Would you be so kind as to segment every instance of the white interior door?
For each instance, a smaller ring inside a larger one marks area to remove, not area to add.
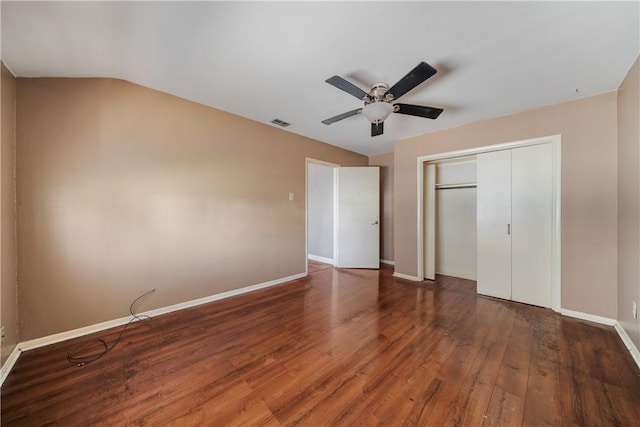
[[[380,250],[379,236],[380,228],[379,210],[380,204],[380,180],[378,167],[342,167],[336,169],[336,266],[346,268],[379,268]]]
[[[512,150],[512,283],[512,300],[549,308],[552,306],[552,293],[553,195],[552,144],[541,144]]]
[[[511,150],[498,151],[478,154],[477,161],[477,293],[507,299],[511,299],[511,167]]]

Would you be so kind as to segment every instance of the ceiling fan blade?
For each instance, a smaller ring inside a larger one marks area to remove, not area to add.
[[[432,107],[398,103],[393,106],[398,108],[393,111],[397,113],[415,116],[433,119],[436,119],[443,111],[443,109],[439,108]]]
[[[417,66],[387,91],[387,93],[391,93],[396,100],[426,80],[435,74],[438,71],[425,62],[420,62]]]
[[[384,122],[380,122],[378,123],[371,123],[371,135],[372,137],[376,136],[381,135],[383,134],[384,126]]]
[[[329,125],[333,123],[344,119],[361,113],[362,112],[362,108],[357,108],[359,109],[352,110],[333,117],[326,119],[321,122],[325,124],[325,125]]]
[[[344,79],[336,75],[326,80],[326,82],[344,91],[361,100],[364,100],[365,97],[368,97],[368,95],[365,91],[361,89]]]

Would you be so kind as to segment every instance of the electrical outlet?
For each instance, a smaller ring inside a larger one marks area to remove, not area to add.
[[[634,319],[637,319],[637,305],[636,301],[632,301],[632,314]]]
[[[4,327],[0,327],[0,344],[4,344],[5,338],[5,329]]]

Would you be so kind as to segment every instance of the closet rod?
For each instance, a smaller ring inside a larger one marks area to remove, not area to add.
[[[474,183],[467,183],[463,184],[446,184],[436,185],[435,189],[438,190],[455,189],[472,188],[476,188],[478,184]]]

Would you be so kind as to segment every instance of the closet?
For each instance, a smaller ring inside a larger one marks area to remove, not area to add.
[[[477,172],[477,292],[481,294],[552,308],[553,220],[553,150],[551,142],[540,144],[477,154],[476,158]]]

